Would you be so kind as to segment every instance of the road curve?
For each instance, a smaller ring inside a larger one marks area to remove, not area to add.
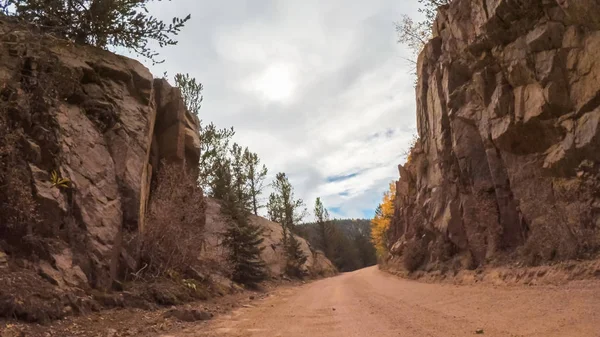
[[[428,284],[405,280],[387,274],[373,267],[306,284],[302,287],[281,289],[265,299],[253,302],[253,306],[240,309],[227,316],[223,316],[192,331],[185,332],[182,336],[202,337],[206,336],[263,337],[298,337],[405,336],[410,337],[433,336],[475,336],[478,329],[483,329],[483,336],[570,336],[577,337],[600,336],[600,282],[573,283],[558,287],[545,286],[531,287],[495,287],[486,285],[460,286],[445,284]]]

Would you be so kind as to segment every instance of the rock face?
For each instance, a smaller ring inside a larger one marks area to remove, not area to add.
[[[390,258],[395,261],[399,255],[412,256],[419,268],[436,269],[450,261],[460,268],[470,268],[506,257],[519,258],[532,265],[553,260],[587,257],[600,248],[600,58],[600,2],[593,0],[456,0],[441,9],[433,29],[435,35],[426,45],[418,60],[417,113],[419,139],[412,151],[408,163],[400,167],[395,213],[389,233]]]
[[[30,32],[7,22],[0,22],[0,79],[3,105],[11,107],[6,111],[12,124],[22,129],[22,140],[35,197],[40,205],[42,224],[32,230],[47,239],[44,250],[50,252],[47,257],[51,264],[41,266],[41,273],[61,275],[66,279],[55,282],[71,284],[84,281],[95,287],[108,289],[126,255],[121,244],[124,233],[142,230],[152,175],[162,160],[190,163],[189,168],[195,167],[199,157],[198,119],[187,112],[178,89],[170,87],[165,80],[155,79],[146,68],[136,61],[97,49],[78,46]],[[70,180],[70,188],[61,189],[51,185],[49,173],[53,171]]]
[[[0,270],[8,269],[9,256],[25,255],[38,257],[23,262],[51,285],[66,292],[74,288],[121,289],[119,281],[137,270],[135,244],[130,244],[137,234],[144,231],[144,219],[151,194],[151,183],[162,163],[177,164],[193,174],[197,172],[200,155],[199,119],[187,111],[179,90],[163,79],[154,79],[150,71],[136,61],[94,48],[74,45],[41,33],[36,33],[5,20],[0,20],[0,126],[6,124],[18,140],[18,151],[23,154],[18,172],[25,171],[23,184],[32,188],[26,192],[37,206],[39,220],[13,237],[3,237],[3,230],[13,225],[0,223]],[[264,258],[274,275],[281,274],[286,263],[280,245],[281,226],[258,217],[254,217],[266,230]],[[226,224],[221,218],[217,202],[208,200],[207,249],[197,252],[207,260],[223,262],[218,239]],[[305,266],[307,274],[324,276],[335,273],[335,269],[323,255],[310,250],[306,241],[300,240],[308,260]],[[52,172],[68,181],[68,187],[59,187],[52,183]],[[1,145],[7,142],[0,140],[0,159],[3,154]]]
[[[264,240],[262,245],[264,248],[261,255],[266,264],[271,276],[279,277],[284,273],[286,264],[285,254],[282,245],[283,231],[281,225],[258,216],[250,215],[250,221],[261,226],[264,230]],[[216,264],[223,265],[225,255],[224,248],[220,245],[221,235],[226,229],[226,222],[220,209],[220,205],[217,200],[207,198],[206,207],[206,222],[205,226],[206,234],[206,243],[203,255],[206,259]],[[308,258],[303,267],[304,274],[314,277],[321,276],[331,276],[337,273],[335,266],[326,258],[322,252],[311,249],[307,241],[296,235],[297,240],[299,241],[303,252]]]

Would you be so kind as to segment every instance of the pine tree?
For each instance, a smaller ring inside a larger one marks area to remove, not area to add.
[[[284,218],[283,203],[280,196],[275,193],[270,193],[269,200],[267,204],[268,216],[271,221],[279,223],[282,227],[283,234],[282,241],[284,247],[287,247],[288,226],[284,225]]]
[[[189,112],[197,116],[199,112],[203,98],[202,93],[203,87],[202,83],[197,82],[195,78],[190,77],[189,74],[185,74],[177,73],[174,78],[176,85],[180,90],[183,99],[187,109]]]
[[[274,191],[269,198],[269,202],[267,206],[269,215],[271,220],[279,222],[282,226],[283,234],[282,242],[287,256],[287,271],[293,276],[300,276],[301,266],[305,263],[307,258],[302,251],[299,242],[294,235],[296,225],[300,223],[306,211],[304,207],[304,202],[300,199],[295,200],[293,189],[285,173],[277,173],[275,181],[272,183]]]
[[[201,142],[201,154],[199,166],[199,182],[204,191],[211,196],[216,197],[214,191],[216,178],[215,173],[217,169],[218,163],[222,158],[227,156],[230,141],[235,133],[233,127],[228,129],[224,128],[219,130],[213,123],[204,126],[201,122],[199,131]]]
[[[320,198],[317,198],[315,202],[315,206],[314,210],[316,223],[319,229],[320,238],[321,242],[320,247],[328,258],[331,254],[330,248],[331,244],[331,235],[332,230],[331,225],[329,222],[329,214],[327,210],[322,203]]]
[[[248,180],[252,209],[255,215],[258,215],[258,209],[262,207],[259,203],[259,197],[264,188],[264,181],[268,172],[268,171],[265,165],[260,166],[260,161],[257,154],[251,152],[246,148],[243,155],[243,160],[246,176]]]
[[[177,35],[191,16],[189,15],[183,18],[173,18],[172,23],[168,24],[148,14],[147,4],[155,0],[80,0],[76,1],[54,0],[4,0],[2,6],[5,13],[18,18],[26,22],[41,26],[50,31],[76,43],[93,45],[101,48],[114,47],[124,47],[152,60],[156,63],[162,62],[155,59],[157,55],[149,46],[155,43],[160,47],[178,44],[173,38]]]
[[[222,211],[231,218],[230,219],[227,230],[223,234],[223,245],[228,248],[228,254],[227,258],[232,270],[232,279],[243,284],[252,285],[265,279],[267,275],[265,268],[265,264],[260,255],[264,247],[260,247],[264,239],[262,236],[262,228],[257,225],[251,223],[248,219],[248,212],[237,197],[237,193],[235,187],[235,180],[232,173],[231,163],[228,159],[222,158],[217,163],[217,169],[215,172],[215,193],[222,199]]]
[[[215,198],[221,200],[225,200],[231,197],[228,195],[231,193],[232,183],[231,165],[231,161],[226,157],[222,155],[215,160],[213,167],[213,175],[211,195]]]
[[[249,190],[249,181],[245,168],[245,163],[244,163],[242,147],[235,142],[230,149],[231,161],[231,166],[233,177],[233,185],[237,200],[244,209],[251,210],[252,206],[252,198],[251,193]],[[247,147],[244,151],[248,151]]]
[[[238,209],[238,214],[232,214],[232,219],[224,236],[223,245],[229,248],[229,254],[227,259],[232,268],[232,279],[237,282],[250,285],[254,284],[263,280],[267,277],[265,262],[261,258],[261,253],[264,247],[260,247],[264,240],[262,236],[263,230],[262,228],[249,222],[244,210]]]
[[[285,173],[279,173],[277,174],[275,179],[272,184],[274,191],[269,201],[270,208],[269,210],[269,214],[273,214],[274,218],[278,219],[282,226],[286,227],[287,230],[293,231],[296,225],[301,222],[306,212],[303,200],[301,199],[295,199],[293,188],[288,179]]]
[[[361,267],[359,261],[358,250],[352,245],[352,241],[339,229],[336,228],[332,231],[331,238],[332,243],[330,248],[331,252],[329,258],[340,271],[345,272],[355,270]]]
[[[302,267],[306,262],[308,258],[304,253],[301,247],[301,243],[300,242],[293,233],[290,233],[287,241],[287,245],[285,246],[286,252],[287,263],[286,264],[286,273],[291,276],[300,277],[304,276],[303,273]]]
[[[235,132],[233,127],[229,128],[218,129],[213,122],[205,125],[201,119],[199,125],[200,143],[199,182],[206,194],[216,197],[214,192],[217,166],[219,160],[228,155],[229,144]],[[180,89],[185,105],[189,112],[197,116],[203,100],[202,91],[204,86],[188,74],[181,74],[179,73],[175,75],[176,86]]]

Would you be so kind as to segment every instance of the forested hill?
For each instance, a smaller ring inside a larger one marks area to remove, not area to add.
[[[323,251],[326,255],[335,265],[339,271],[346,272],[377,264],[376,252],[371,240],[370,220],[366,219],[337,219],[327,221],[325,227],[325,233],[321,228],[318,223],[308,223],[297,226],[297,233],[301,236],[308,240],[312,247]]]

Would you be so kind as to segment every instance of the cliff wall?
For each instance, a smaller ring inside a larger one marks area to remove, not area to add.
[[[0,22],[0,86],[2,102],[2,120],[15,138],[13,164],[25,177],[21,184],[38,204],[37,223],[30,222],[24,232],[12,231],[13,238],[4,233],[2,247],[8,253],[34,249],[34,255],[40,258],[40,272],[51,276],[55,283],[102,288],[109,288],[119,269],[132,266],[132,259],[123,248],[122,237],[143,230],[145,209],[149,198],[152,177],[162,160],[185,164],[189,170],[195,169],[200,153],[198,119],[187,112],[177,88],[172,88],[164,79],[154,79],[150,71],[136,61],[94,48],[79,46],[5,22]],[[67,189],[54,186],[51,177],[52,172],[69,181]],[[7,222],[0,227],[7,228],[13,224]]]
[[[150,71],[137,61],[95,48],[77,45],[5,20],[0,20],[0,137],[0,180],[3,184],[0,199],[0,284],[13,282],[16,278],[9,275],[10,271],[34,271],[51,285],[68,293],[74,288],[107,290],[123,288],[119,281],[130,280],[132,274],[144,267],[139,265],[139,234],[144,232],[146,215],[159,169],[164,162],[193,175],[197,174],[200,152],[199,119],[187,111],[179,89],[173,87],[164,79],[154,79]],[[198,257],[205,262],[214,261],[224,267],[224,253],[218,243],[229,221],[222,216],[218,202],[203,197],[206,207],[189,207],[195,211],[202,210],[203,214],[190,218],[199,219],[198,228],[206,228],[205,245],[198,241]],[[279,276],[285,263],[284,249],[270,247],[278,245],[281,238],[281,226],[253,215],[251,220],[266,228],[263,256],[273,276]],[[305,241],[301,240],[303,249],[309,258],[304,267],[307,273],[315,276],[335,274],[335,269],[322,254],[311,251]],[[167,224],[177,221],[176,214],[163,214]],[[56,178],[65,179],[66,186],[56,185]],[[202,273],[216,272],[220,268],[208,269]],[[0,303],[5,298],[0,290]],[[18,302],[12,297],[6,302]],[[31,279],[32,289],[37,281]]]
[[[400,261],[400,255],[408,269],[442,269],[449,265],[459,268],[471,268],[491,262],[502,264],[512,259],[534,264],[566,259],[594,257],[600,243],[600,58],[600,2],[593,0],[457,0],[441,8],[433,29],[434,35],[418,58],[417,117],[419,139],[404,166],[400,166],[394,218],[389,233],[390,261]]]

